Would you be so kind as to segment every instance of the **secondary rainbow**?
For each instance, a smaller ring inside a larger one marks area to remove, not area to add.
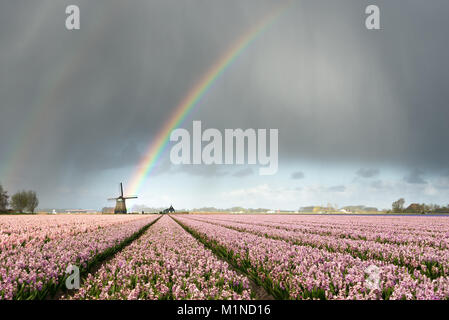
[[[132,178],[128,194],[136,194],[145,180],[155,166],[158,160],[168,146],[171,132],[182,124],[186,117],[194,108],[212,85],[246,48],[284,12],[290,2],[287,2],[277,8],[248,31],[214,64],[202,78],[188,93],[176,108],[174,113],[170,117],[150,145],[145,155],[141,160],[135,173]]]

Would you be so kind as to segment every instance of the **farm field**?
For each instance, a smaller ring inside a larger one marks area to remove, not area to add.
[[[175,215],[150,216],[130,215],[93,216],[79,215],[49,216],[0,216],[0,299],[259,299],[263,298],[286,299],[449,299],[449,217],[330,216],[308,215]],[[80,266],[82,284],[78,290],[65,290],[66,268],[70,265]]]
[[[121,243],[134,236],[147,225],[156,220],[156,217],[120,216],[78,216],[0,216],[0,299],[43,299],[57,291],[64,284],[66,268],[70,265],[76,265],[82,270],[86,270],[90,265],[95,264],[102,255],[106,255],[119,248]]]

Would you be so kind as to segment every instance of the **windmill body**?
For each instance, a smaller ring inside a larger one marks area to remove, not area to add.
[[[111,198],[107,200],[114,200],[116,201],[116,205],[114,211],[115,214],[127,214],[126,201],[126,199],[135,199],[138,197],[136,196],[131,196],[125,197],[123,194],[123,186],[121,182],[120,185],[120,196],[116,198]]]

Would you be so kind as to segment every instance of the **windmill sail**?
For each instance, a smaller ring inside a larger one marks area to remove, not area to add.
[[[123,191],[123,184],[121,183],[120,182],[119,195],[120,193],[119,197],[115,198],[110,198],[107,200],[115,200],[116,202],[116,206],[114,210],[114,213],[117,214],[126,214],[127,212],[126,203],[126,199],[136,199],[137,197],[138,196],[133,196],[125,197]]]

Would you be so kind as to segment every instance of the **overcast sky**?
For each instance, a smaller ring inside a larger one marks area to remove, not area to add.
[[[298,0],[242,53],[214,84],[182,126],[191,131],[193,120],[201,120],[204,128],[279,128],[279,172],[272,176],[258,176],[258,166],[171,165],[168,152],[163,155],[155,171],[148,177],[133,204],[190,208],[205,206],[227,207],[234,206],[294,209],[308,205],[336,205],[362,204],[385,208],[400,197],[409,202],[449,203],[449,73],[448,0],[418,1]],[[105,199],[116,195],[118,182],[128,184],[144,152],[180,102],[208,70],[242,35],[276,9],[281,0],[191,0],[71,1],[18,0],[0,2],[0,184],[11,193],[21,189],[37,190],[42,208],[99,208],[114,205]],[[381,9],[381,30],[370,31],[365,28],[365,6],[376,3]],[[81,11],[81,30],[69,31],[65,28],[65,7],[70,4],[78,4]]]

